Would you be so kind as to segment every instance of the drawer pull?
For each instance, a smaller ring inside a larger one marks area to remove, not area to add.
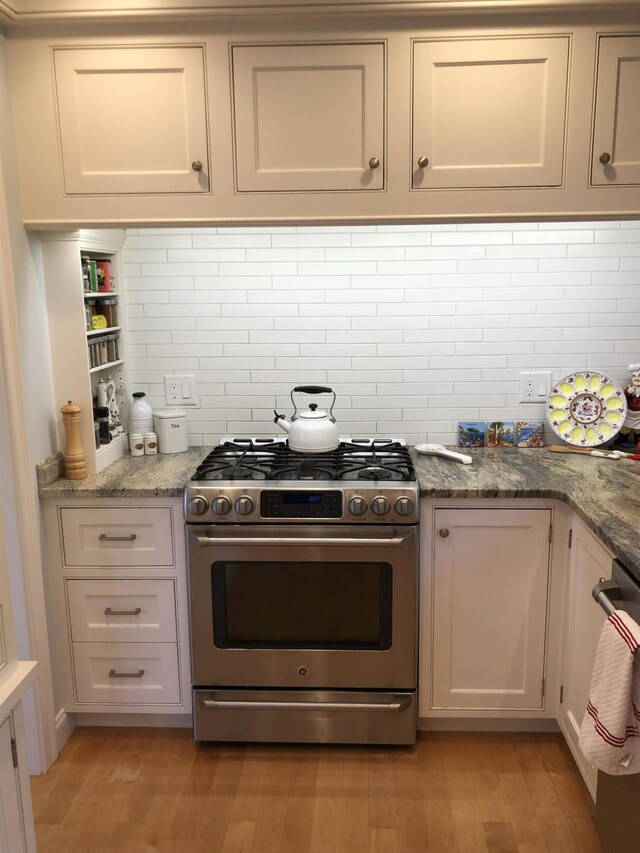
[[[137,673],[119,673],[114,669],[109,670],[109,678],[140,678],[144,675],[145,671],[144,669],[140,669]]]
[[[102,533],[99,537],[99,541],[102,542],[112,541],[115,542],[132,542],[136,540],[137,536],[136,534],[131,534],[127,536],[110,536],[106,534]]]
[[[132,610],[114,610],[108,606],[104,612],[104,616],[138,616],[141,612],[141,608],[137,607]]]

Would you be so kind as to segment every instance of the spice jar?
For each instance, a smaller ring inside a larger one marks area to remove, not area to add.
[[[96,407],[96,418],[98,425],[99,438],[101,446],[111,443],[111,437],[109,423],[109,411],[108,407]]]
[[[144,435],[144,451],[145,455],[157,455],[157,435],[153,432],[149,432]]]
[[[114,298],[106,298],[101,300],[102,312],[106,318],[108,327],[114,327],[118,325],[118,313],[117,309],[118,301]]]

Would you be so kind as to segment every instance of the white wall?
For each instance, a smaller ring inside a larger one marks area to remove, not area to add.
[[[556,379],[578,368],[592,367],[623,381],[628,378],[627,363],[640,359],[640,222],[542,224],[148,230],[128,231],[124,254],[132,385],[149,393],[153,407],[164,406],[163,375],[172,372],[195,372],[202,408],[189,411],[192,444],[214,444],[222,433],[273,433],[273,407],[289,412],[288,390],[296,383],[328,383],[338,392],[337,415],[342,433],[404,436],[412,443],[426,440],[455,444],[457,420],[526,419],[545,417],[544,405],[519,404],[519,371],[550,369]]]

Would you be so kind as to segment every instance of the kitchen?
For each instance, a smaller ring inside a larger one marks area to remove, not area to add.
[[[545,417],[543,404],[520,404],[519,373],[526,370],[552,371],[554,381],[581,367],[601,370],[623,384],[628,378],[627,364],[636,360],[637,215],[637,188],[627,176],[623,186],[588,187],[595,32],[638,32],[631,10],[602,22],[593,11],[578,22],[560,14],[535,33],[573,34],[571,85],[588,85],[589,98],[568,98],[568,155],[546,158],[544,184],[557,189],[481,190],[479,169],[466,169],[467,190],[424,192],[420,175],[405,174],[410,98],[393,99],[393,91],[409,92],[411,60],[404,25],[382,17],[389,52],[386,84],[390,115],[384,136],[373,139],[388,146],[365,176],[385,190],[326,192],[245,192],[241,181],[253,179],[217,163],[233,164],[227,35],[244,43],[257,39],[253,23],[216,19],[216,36],[193,38],[193,24],[180,22],[168,38],[161,24],[146,22],[133,33],[123,21],[113,21],[112,39],[136,44],[146,37],[181,43],[206,43],[208,105],[216,103],[218,120],[210,125],[211,151],[190,153],[188,179],[212,180],[214,191],[152,195],[147,189],[79,192],[70,185],[63,198],[51,176],[59,173],[56,117],[50,95],[50,45],[94,44],[97,33],[85,21],[73,38],[57,25],[43,37],[36,27],[8,22],[7,36],[21,184],[7,162],[15,142],[3,138],[3,166],[15,292],[20,327],[11,333],[26,375],[39,378],[4,393],[27,395],[16,409],[14,455],[33,491],[6,502],[34,521],[33,465],[62,448],[62,426],[56,411],[69,396],[62,392],[59,349],[74,351],[77,330],[66,329],[58,311],[75,281],[52,283],[52,252],[66,265],[68,255],[54,233],[109,225],[127,229],[119,256],[126,309],[128,390],[145,390],[154,408],[164,406],[164,374],[195,374],[200,407],[187,407],[191,444],[209,448],[224,435],[273,435],[273,408],[291,414],[290,388],[301,382],[331,385],[337,393],[335,413],[342,435],[399,436],[411,445],[426,441],[455,445],[457,421]],[[263,23],[270,40],[295,41],[300,22]],[[43,559],[18,522],[14,549],[29,553],[32,567]],[[360,24],[326,21],[323,37],[341,41]],[[67,675],[57,672],[49,700],[55,717]],[[180,550],[180,502],[173,501],[175,547]],[[240,53],[235,76],[240,83],[253,56]],[[380,25],[368,21],[364,38],[380,44]],[[410,29],[430,36],[431,19],[411,22]],[[567,71],[561,52],[552,54],[554,74]],[[31,655],[25,630],[21,658],[44,660],[41,653]],[[535,187],[539,177],[517,175],[515,184]],[[52,649],[60,648],[59,625],[50,626]],[[560,637],[560,625],[551,622],[547,644]],[[465,22],[476,33],[489,25],[485,19]],[[42,233],[43,269],[39,269],[39,242],[33,231]],[[526,32],[532,21],[517,16],[519,31]],[[422,224],[425,203],[436,222]],[[510,222],[463,222],[470,216]],[[65,180],[78,181],[65,162]],[[80,293],[71,310],[81,311]],[[40,635],[46,657],[50,643]],[[67,382],[80,381],[71,369]]]

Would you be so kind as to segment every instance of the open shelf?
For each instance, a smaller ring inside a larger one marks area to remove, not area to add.
[[[90,368],[89,373],[92,374],[123,364],[125,360],[122,359],[114,361],[105,363],[105,364]]]
[[[119,297],[119,292],[115,291],[98,292],[84,291],[84,299],[99,299],[111,297]]]
[[[120,331],[122,327],[120,326],[114,326],[112,327],[106,327],[101,329],[89,330],[86,331],[87,337],[97,336],[102,334],[106,334],[117,331]]]

